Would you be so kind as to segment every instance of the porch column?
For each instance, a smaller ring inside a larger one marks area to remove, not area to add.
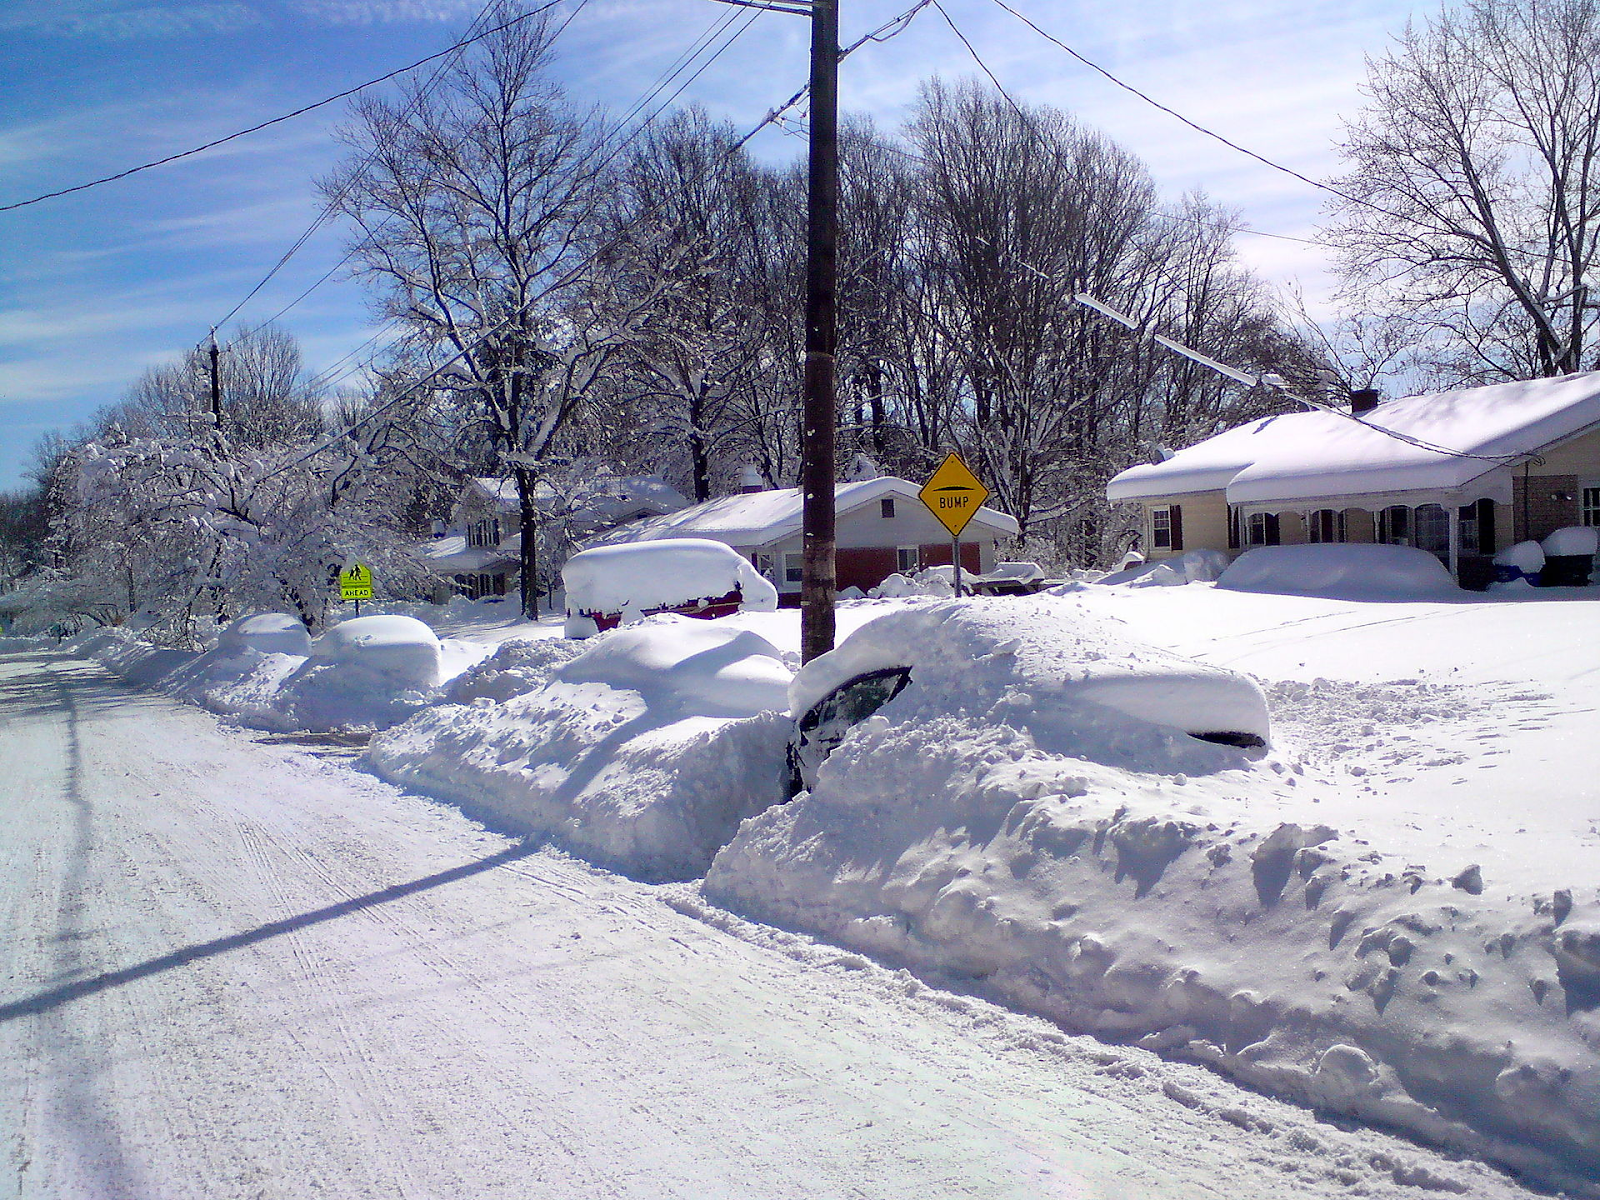
[[[1460,527],[1460,506],[1455,503],[1445,504],[1448,527],[1448,565],[1451,576],[1459,583]]]

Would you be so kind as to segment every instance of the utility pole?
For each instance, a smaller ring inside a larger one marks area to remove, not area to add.
[[[220,431],[222,425],[220,391],[219,350],[216,339],[216,331],[212,328],[209,349],[210,377],[210,408],[213,427]]]
[[[804,663],[833,649],[835,640],[836,542],[835,501],[835,354],[836,346],[837,140],[838,0],[811,0],[810,136],[808,182],[807,290],[805,308],[805,353],[802,422],[802,511],[801,658]]]

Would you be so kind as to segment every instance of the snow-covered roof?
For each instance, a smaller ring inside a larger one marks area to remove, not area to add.
[[[1230,503],[1245,503],[1419,491],[1452,492],[1494,471],[1504,476],[1508,466],[1554,443],[1600,425],[1600,371],[1555,378],[1516,382],[1395,399],[1355,418],[1319,410],[1262,418],[1183,449],[1164,462],[1130,467],[1107,483],[1107,497],[1113,501],[1225,489]],[[1426,448],[1390,434],[1400,434],[1440,449]]]
[[[599,528],[638,516],[666,514],[683,508],[690,502],[659,475],[625,476],[603,473],[582,480],[570,488],[558,487],[547,480],[540,479],[535,486],[535,504],[542,514],[568,518],[578,524]],[[504,512],[515,512],[519,505],[516,482],[513,478],[473,477],[469,483]]]
[[[737,546],[763,546],[801,532],[802,500],[800,489],[790,488],[721,497],[670,514],[638,521],[597,539],[595,544],[683,537],[711,538]],[[869,480],[840,484],[836,488],[836,512],[840,515],[882,498],[896,496],[919,502],[917,486],[903,479],[885,476]],[[1014,518],[989,507],[981,507],[971,520],[974,525],[984,526],[990,533],[1011,536],[1019,529]]]
[[[517,562],[504,542],[500,547],[478,546],[468,547],[464,536],[454,535],[430,540],[418,546],[417,551],[431,569],[441,574],[449,575],[481,572],[491,567],[498,569],[517,566]]]

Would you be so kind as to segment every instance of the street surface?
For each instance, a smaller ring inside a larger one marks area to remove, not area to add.
[[[1493,1172],[1370,1130],[1342,1130],[1296,1108],[1231,1087],[1203,1070],[1081,1039],[829,947],[707,909],[690,886],[647,887],[482,829],[451,808],[399,792],[351,768],[348,752],[224,727],[207,714],[125,686],[93,662],[43,651],[0,655],[0,1172],[0,1196],[41,1200],[272,1197],[740,1198],[1224,1198],[1469,1195],[1485,1200],[1532,1195]]]

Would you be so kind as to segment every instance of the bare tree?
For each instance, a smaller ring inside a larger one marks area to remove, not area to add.
[[[1353,169],[1336,183],[1347,199],[1335,202],[1329,237],[1343,252],[1347,300],[1367,312],[1391,313],[1404,320],[1427,368],[1444,384],[1556,375],[1593,367],[1596,301],[1590,282],[1600,242],[1600,8],[1596,0],[1469,0],[1407,27],[1392,51],[1369,61],[1368,108],[1347,126],[1342,151]]]
[[[354,224],[356,269],[381,292],[384,311],[404,324],[414,362],[443,366],[439,386],[469,404],[518,489],[522,543],[522,602],[525,613],[536,614],[538,588],[536,487],[539,470],[629,328],[594,279],[596,219],[607,195],[603,129],[596,119],[573,111],[548,75],[551,33],[547,18],[534,16],[502,29],[452,65],[430,90],[417,85],[395,102],[364,98],[345,137],[353,152],[345,167],[323,183],[324,194]],[[491,18],[497,25],[512,20],[521,6],[502,2]]]

